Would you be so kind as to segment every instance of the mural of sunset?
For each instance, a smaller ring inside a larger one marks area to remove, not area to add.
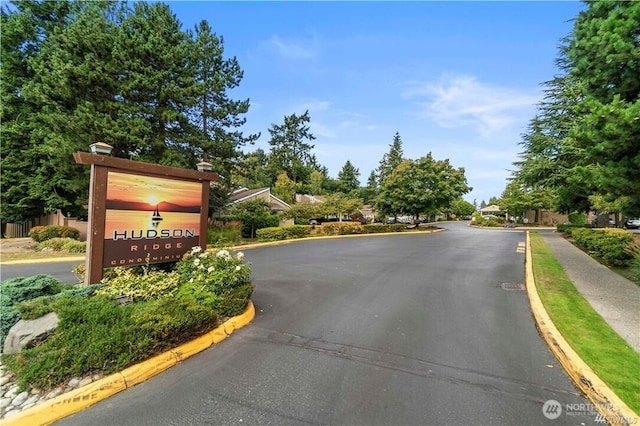
[[[141,264],[148,261],[152,263],[177,260],[192,247],[199,244],[201,220],[202,182],[189,181],[109,171],[107,185],[103,265],[111,266]]]
[[[197,182],[121,173],[109,171],[108,177],[106,209],[121,210],[153,211],[157,208],[162,211],[171,212],[200,213],[201,207],[202,185]]]

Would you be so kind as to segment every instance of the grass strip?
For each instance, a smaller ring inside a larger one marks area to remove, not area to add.
[[[619,336],[579,293],[538,233],[530,233],[533,267],[536,287],[545,308],[556,327],[573,349],[598,376],[636,413],[640,413],[640,355],[623,339]]]

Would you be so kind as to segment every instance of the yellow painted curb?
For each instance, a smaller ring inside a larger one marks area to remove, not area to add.
[[[2,419],[0,423],[5,426],[43,425],[52,423],[77,412],[126,389],[127,387],[124,377],[119,373],[115,373],[81,388],[79,388],[42,403],[8,418]]]
[[[225,340],[228,336],[228,335],[225,330],[224,327],[220,326],[213,330],[208,333],[207,334],[211,336],[212,339],[214,344],[220,343],[221,341]]]
[[[526,261],[525,265],[526,287],[533,315],[541,335],[555,356],[578,388],[582,391],[598,410],[604,418],[602,423],[613,425],[622,425],[637,424],[639,420],[638,415],[621,400],[597,375],[579,356],[571,347],[554,325],[542,303],[536,288],[533,270],[529,230],[526,234]]]
[[[198,353],[208,348],[214,344],[213,338],[210,333],[206,333],[206,334],[202,336],[191,341],[181,345],[171,350],[175,355],[178,362],[180,362],[188,358],[193,355]]]
[[[142,362],[127,368],[121,372],[128,388],[145,381],[163,371],[177,364],[177,358],[173,351],[168,351],[153,357]]]
[[[249,324],[255,316],[255,307],[250,299],[243,313],[229,319],[215,329],[191,341],[126,369],[42,403],[0,421],[1,426],[47,425],[80,411],[119,392],[132,387],[156,375],[193,355],[204,350],[221,341],[234,331],[239,329]],[[225,330],[230,330],[229,334]]]
[[[45,263],[68,262],[80,262],[85,261],[85,256],[80,257],[78,256],[68,257],[58,257],[54,258],[34,259],[11,260],[9,261],[0,261],[0,265],[9,265],[28,264]]]

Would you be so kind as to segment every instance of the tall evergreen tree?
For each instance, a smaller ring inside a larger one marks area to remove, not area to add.
[[[243,73],[235,57],[227,59],[223,58],[224,50],[224,38],[215,34],[207,21],[201,21],[195,28],[195,38],[193,45],[191,61],[196,73],[196,100],[190,115],[200,130],[194,142],[196,152],[205,160],[213,164],[213,170],[229,180],[233,166],[239,161],[241,154],[241,147],[256,140],[259,135],[244,136],[238,129],[244,125],[247,119],[240,115],[248,113],[249,99],[236,101],[229,98],[227,90],[237,87],[243,78]]]
[[[358,178],[360,175],[359,169],[354,167],[348,159],[338,174],[339,187],[341,191],[346,194],[358,189],[360,184]]]
[[[43,213],[47,207],[45,202],[38,194],[31,191],[32,179],[42,160],[34,134],[41,133],[36,123],[36,116],[40,110],[37,100],[25,95],[23,87],[35,78],[35,73],[30,61],[38,55],[52,33],[67,22],[74,6],[68,2],[43,2],[32,0],[25,0],[8,5],[3,3],[0,15],[0,27],[2,31],[2,41],[0,45],[0,58],[3,76],[0,80],[0,120],[2,127],[0,169],[0,186],[2,187],[0,205],[0,220],[3,226],[8,222],[21,222]]]
[[[389,152],[385,153],[379,163],[377,171],[378,173],[378,182],[380,185],[403,160],[402,140],[398,132],[394,136],[393,141],[390,145]]]
[[[310,166],[315,159],[311,152],[314,147],[311,143],[316,137],[310,132],[309,125],[310,119],[309,112],[305,111],[302,115],[293,114],[284,118],[284,123],[280,125],[273,124],[269,130],[271,137],[269,141],[271,148],[269,154],[269,168],[274,180],[281,171],[285,171],[289,177],[296,183],[300,181],[305,181],[311,172]]]

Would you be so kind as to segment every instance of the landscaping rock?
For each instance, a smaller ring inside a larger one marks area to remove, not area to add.
[[[34,320],[26,320],[22,319],[11,328],[5,340],[3,354],[14,354],[19,353],[22,349],[31,347],[44,340],[53,333],[58,324],[59,320],[58,316],[52,312]]]
[[[24,391],[19,394],[12,400],[11,405],[15,406],[19,406],[26,402],[29,397],[29,393],[25,391]]]

